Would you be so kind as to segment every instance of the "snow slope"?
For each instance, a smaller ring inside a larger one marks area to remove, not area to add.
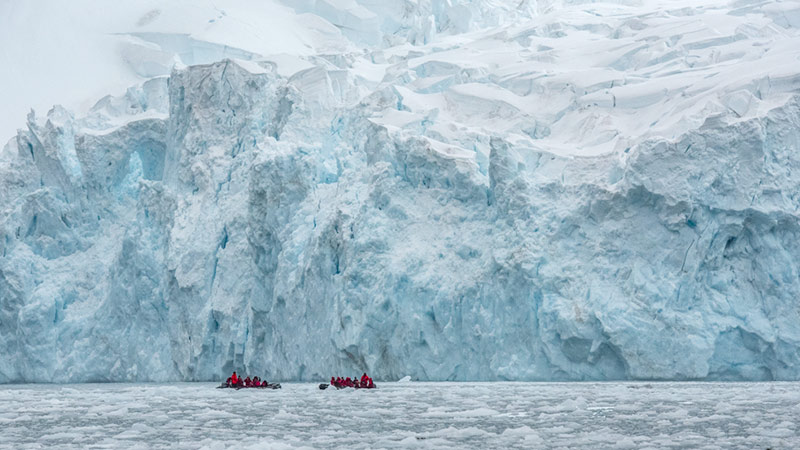
[[[39,111],[46,111],[55,103],[84,114],[100,98],[110,93],[118,95],[130,86],[154,76],[168,75],[175,64],[199,64],[213,62],[227,57],[249,59],[257,55],[285,54],[300,55],[345,51],[349,44],[334,26],[315,16],[300,15],[276,1],[228,0],[119,1],[102,5],[90,0],[64,2],[56,0],[37,0],[32,2],[0,2],[0,60],[6,68],[0,72],[0,85],[11,88],[4,94],[4,107],[0,114],[0,136],[4,142],[25,124],[24,117],[32,107]]]
[[[88,67],[78,51],[65,59],[76,63],[74,98],[62,100],[71,107],[92,90],[147,78],[116,97],[105,97],[84,114],[57,106],[46,114],[33,114],[0,156],[0,381],[206,380],[236,369],[283,379],[316,379],[332,373],[367,370],[379,379],[405,376],[428,380],[677,379],[800,379],[798,234],[800,119],[800,2],[600,2],[564,2],[316,0],[301,2],[155,6],[129,2],[77,38],[105,45],[106,71],[82,80],[76,73]],[[33,68],[29,86],[46,75]],[[23,103],[27,89],[13,89]]]

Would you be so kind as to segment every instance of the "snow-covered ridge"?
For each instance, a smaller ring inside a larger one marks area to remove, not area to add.
[[[170,11],[142,13],[137,31],[118,30],[128,67],[149,79],[119,96],[106,97],[82,115],[57,106],[44,117],[33,114],[0,156],[0,381],[50,381],[211,379],[233,369],[264,373],[271,379],[314,379],[332,373],[367,370],[379,379],[411,375],[416,379],[800,379],[797,245],[800,180],[793,172],[800,164],[800,2],[641,3],[405,2],[402,12],[375,1],[326,0],[278,7],[276,16],[306,24],[315,44],[272,54],[247,39],[227,43],[211,28],[203,34],[158,25]]]

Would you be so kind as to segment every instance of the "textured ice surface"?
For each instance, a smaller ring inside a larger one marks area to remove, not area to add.
[[[268,55],[270,45],[224,20],[191,28],[206,12],[225,18],[224,11],[199,9],[180,22],[173,11],[141,10],[141,26],[117,30],[131,38],[127,62],[159,76],[99,102],[84,115],[57,106],[46,114],[33,114],[0,155],[0,381],[210,380],[234,370],[264,373],[269,378],[311,380],[337,373],[369,371],[379,379],[454,380],[719,379],[800,379],[800,222],[800,96],[800,2],[660,2],[572,4],[486,1],[408,2],[402,15],[393,2],[328,0],[296,3],[252,16],[311,27]]]
[[[383,383],[374,391],[321,391],[313,384],[287,384],[279,391],[216,390],[212,384],[128,385],[9,386],[0,390],[0,448],[160,448],[214,449],[233,448],[476,448],[541,448],[630,449],[659,448],[736,449],[795,448],[799,445],[800,395],[797,383],[722,384],[702,383],[574,383],[570,384],[530,383]]]

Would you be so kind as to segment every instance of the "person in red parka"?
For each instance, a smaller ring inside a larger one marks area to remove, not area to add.
[[[375,386],[372,379],[370,378],[368,378],[368,385],[367,387],[371,389],[374,388],[375,388]]]
[[[252,381],[248,375],[244,381],[245,388],[246,387],[251,387],[252,385]]]
[[[231,379],[232,385],[237,385],[239,381],[239,379],[235,371],[234,371],[230,379]]]
[[[367,383],[368,377],[366,373],[364,373],[361,378],[360,380],[362,387],[366,387]]]

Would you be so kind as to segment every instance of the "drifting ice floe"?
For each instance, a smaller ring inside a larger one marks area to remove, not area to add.
[[[116,384],[59,386],[10,386],[0,392],[0,423],[3,427],[0,446],[19,448],[54,445],[64,449],[93,447],[202,448],[436,448],[473,449],[496,448],[521,449],[535,448],[606,449],[659,448],[796,448],[800,441],[796,426],[799,416],[797,383],[598,383],[423,383],[405,384],[385,383],[377,390],[320,391],[314,384],[293,384],[276,391],[246,390],[236,391],[216,390],[211,384],[143,385]]]

